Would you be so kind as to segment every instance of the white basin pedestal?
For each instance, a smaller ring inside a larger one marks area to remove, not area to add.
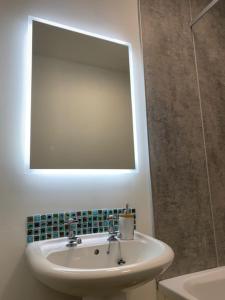
[[[108,296],[110,295],[106,296],[96,296],[92,297],[92,296],[83,297],[82,300],[125,300],[127,299],[126,294],[127,293],[121,293],[123,292],[116,294],[118,295]]]
[[[107,233],[90,234],[81,236],[82,243],[71,248],[65,247],[68,242],[68,238],[61,238],[30,243],[27,247],[26,252],[27,259],[34,276],[47,286],[63,293],[81,297],[85,300],[98,299],[123,300],[127,299],[125,293],[129,288],[144,284],[154,279],[156,276],[165,271],[172,262],[174,254],[171,248],[163,242],[135,231],[134,240],[120,240],[111,242],[109,255],[107,252],[109,244]],[[119,262],[122,257],[123,264],[119,264]]]

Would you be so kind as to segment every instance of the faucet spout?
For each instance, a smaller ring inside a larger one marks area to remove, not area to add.
[[[78,223],[78,220],[74,218],[74,219],[72,218],[68,220],[69,232],[68,236],[69,242],[65,245],[68,247],[72,247],[77,246],[77,245],[82,243],[82,242],[81,238],[76,236],[74,233],[73,226],[71,225]]]
[[[116,241],[118,241],[117,233],[114,226],[114,221],[115,217],[113,215],[109,215],[108,218],[109,223],[108,230],[109,235],[107,239],[109,242],[107,252],[107,254],[111,254],[110,253],[111,242]]]

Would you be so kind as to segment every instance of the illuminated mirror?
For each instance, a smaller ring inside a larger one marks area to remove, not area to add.
[[[31,100],[30,164],[30,169],[50,169],[55,170],[65,169],[135,169],[135,159],[130,76],[129,46],[124,43],[116,42],[38,21],[32,19],[32,67]]]

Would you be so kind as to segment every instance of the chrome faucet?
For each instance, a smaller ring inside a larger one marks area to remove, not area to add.
[[[126,261],[122,258],[121,249],[120,239],[120,235],[115,229],[113,220],[117,219],[112,215],[109,215],[108,219],[109,223],[108,230],[109,235],[108,239],[107,239],[109,243],[108,244],[107,255],[109,255],[111,250],[111,242],[112,242],[116,241],[118,244],[118,258],[117,263],[118,265],[122,265],[126,263]]]
[[[82,243],[82,242],[81,238],[76,236],[74,233],[73,227],[72,224],[74,224],[78,223],[78,220],[74,218],[74,220],[72,217],[71,220],[70,218],[66,224],[69,226],[69,232],[68,236],[69,242],[65,245],[68,247],[72,247],[77,246],[77,245]]]
[[[110,254],[111,242],[118,241],[117,235],[117,231],[116,233],[114,226],[113,221],[115,218],[113,215],[109,215],[107,219],[108,219],[109,224],[108,227],[108,231],[109,235],[107,239],[109,243],[108,245],[107,254]]]
[[[113,222],[113,220],[116,218],[112,215],[109,215],[108,218],[109,224],[108,228],[109,238],[108,236],[108,241],[117,241],[117,231],[116,233],[115,228]]]

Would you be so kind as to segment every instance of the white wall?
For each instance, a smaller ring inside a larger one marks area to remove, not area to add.
[[[31,214],[74,209],[123,206],[127,202],[136,207],[138,217],[137,222],[138,230],[152,234],[152,216],[150,196],[149,164],[148,160],[143,71],[139,39],[136,0],[48,0],[0,0],[0,235],[1,239],[0,262],[0,300],[7,300],[48,300],[74,299],[68,296],[61,295],[45,287],[30,276],[24,261],[25,235],[24,225],[26,216]],[[104,176],[90,175],[74,176],[24,175],[24,104],[26,83],[25,78],[27,26],[27,18],[28,14],[94,32],[131,42],[133,46],[137,124],[139,159],[139,172],[135,174],[111,175]],[[147,288],[141,290],[145,296],[140,296],[140,290],[130,294],[130,299],[149,299],[149,292]]]

